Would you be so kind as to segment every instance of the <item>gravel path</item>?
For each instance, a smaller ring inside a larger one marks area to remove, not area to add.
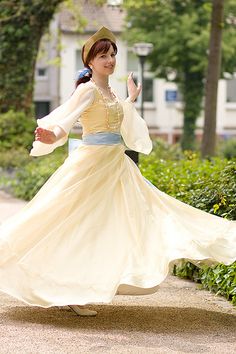
[[[98,315],[94,318],[77,317],[68,307],[54,307],[47,309],[27,305],[3,293],[0,293],[0,354],[49,354],[106,353],[132,353],[136,354],[157,353],[163,354],[182,353],[207,353],[231,354],[236,353],[236,312],[234,307],[224,299],[206,291],[199,290],[196,284],[169,275],[166,280],[161,284],[157,293],[144,296],[116,296],[112,303],[91,305],[90,308],[98,310]],[[3,192],[0,192],[0,221],[14,213],[23,206],[24,202],[12,198]]]

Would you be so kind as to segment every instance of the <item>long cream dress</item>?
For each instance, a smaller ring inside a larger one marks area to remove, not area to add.
[[[229,221],[196,209],[173,198],[157,189],[142,176],[137,166],[125,153],[126,146],[137,151],[147,154],[151,151],[152,145],[145,122],[137,113],[132,103],[127,101],[106,101],[92,82],[80,85],[69,99],[43,119],[38,120],[38,125],[50,129],[60,126],[68,133],[79,118],[83,128],[83,143],[71,153],[62,165],[48,180],[33,199],[16,215],[5,222],[0,229],[0,290],[13,296],[29,304],[47,307],[58,305],[110,302],[116,294],[144,294],[154,292],[168,274],[170,262],[177,259],[184,258],[195,260],[212,260],[229,264],[236,260],[236,222]],[[38,156],[52,152],[56,147],[66,142],[68,136],[49,146],[38,141],[33,143],[32,156]]]

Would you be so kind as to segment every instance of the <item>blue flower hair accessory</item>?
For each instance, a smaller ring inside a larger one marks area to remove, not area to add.
[[[76,74],[76,81],[84,77],[90,77],[90,76],[92,73],[91,69],[87,68],[82,69],[84,70],[79,70]]]

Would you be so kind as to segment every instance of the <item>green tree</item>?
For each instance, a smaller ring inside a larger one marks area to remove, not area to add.
[[[79,30],[87,24],[86,20],[81,14],[81,9],[85,0],[52,0],[48,1],[42,0],[0,0],[0,113],[4,113],[11,109],[14,111],[22,111],[27,114],[32,114],[32,103],[33,95],[35,66],[40,43],[42,36],[47,30],[55,12],[61,4],[71,11],[74,17],[76,28]],[[90,2],[100,6],[104,4],[105,0],[90,0]]]
[[[11,109],[15,111],[23,111],[27,114],[32,113],[32,103],[34,76],[35,65],[39,46],[41,38],[48,26],[58,5],[63,1],[61,0],[53,0],[49,1],[39,0],[31,0],[27,1],[21,0],[0,0],[0,92],[0,112],[3,113]]]
[[[185,149],[194,148],[195,137],[194,133],[196,125],[196,121],[202,109],[202,103],[204,92],[204,82],[208,60],[207,53],[209,39],[212,4],[212,0],[125,0],[125,7],[127,11],[127,26],[126,37],[131,44],[137,41],[146,41],[154,44],[154,50],[149,57],[152,69],[158,77],[168,78],[169,73],[175,72],[176,76],[175,80],[182,94],[184,106],[184,119],[182,141],[182,147]],[[235,57],[236,55],[236,38],[233,26],[228,22],[225,28],[225,33],[223,47],[223,72],[226,67],[228,72],[233,72],[236,67]],[[228,19],[231,10],[236,8],[233,0],[228,0],[224,19]]]

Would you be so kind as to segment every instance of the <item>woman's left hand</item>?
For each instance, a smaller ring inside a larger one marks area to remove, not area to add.
[[[132,102],[134,102],[140,93],[142,88],[140,83],[137,84],[139,85],[136,85],[133,79],[133,73],[131,72],[128,77],[127,83],[129,98]]]

